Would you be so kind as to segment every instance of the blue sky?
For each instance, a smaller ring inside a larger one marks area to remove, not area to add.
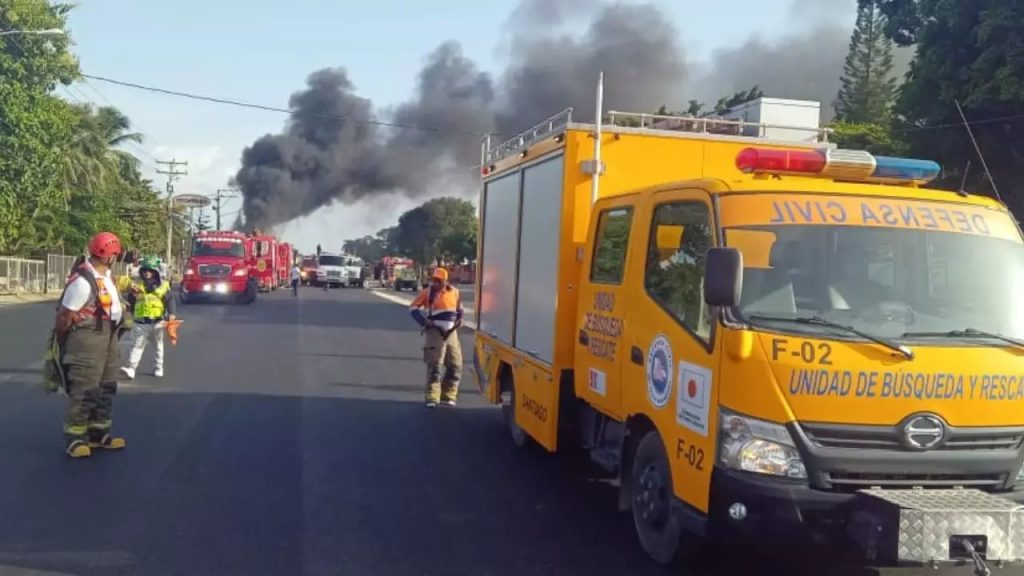
[[[281,0],[180,0],[172,3],[147,0],[84,0],[70,15],[69,26],[83,73],[154,86],[287,108],[288,95],[304,86],[306,76],[317,68],[345,66],[360,93],[381,107],[402,101],[410,95],[425,55],[444,40],[455,39],[481,68],[499,74],[504,65],[498,50],[502,25],[517,3],[513,0],[468,1],[464,0],[401,1]],[[90,80],[59,92],[68,99],[115,105],[127,113],[146,139],[139,154],[147,171],[154,169],[153,158],[189,160],[189,175],[178,182],[176,191],[207,194],[224,185],[237,169],[241,149],[265,133],[280,131],[285,115],[176,98]],[[707,61],[716,49],[735,48],[754,35],[767,39],[800,31],[821,10],[846,21],[852,13],[855,0],[735,0],[727,4],[680,0],[659,3],[678,28],[689,60]],[[327,246],[390,224],[396,213],[413,206],[409,200],[397,198],[382,207],[334,207],[284,228],[281,233],[307,250],[321,240]],[[237,210],[237,200],[226,209]]]

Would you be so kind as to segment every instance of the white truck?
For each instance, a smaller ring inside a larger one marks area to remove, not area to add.
[[[344,255],[327,252],[321,252],[317,258],[316,279],[316,285],[328,288],[347,285],[348,282],[347,277],[346,258]]]
[[[362,259],[357,256],[345,254],[343,256],[345,263],[344,265],[346,278],[345,284],[349,287],[364,287],[364,263]]]

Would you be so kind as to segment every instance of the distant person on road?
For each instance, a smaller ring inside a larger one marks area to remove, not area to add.
[[[410,306],[411,315],[422,328],[425,335],[424,360],[427,366],[426,405],[432,408],[440,404],[455,407],[463,366],[462,354],[458,331],[463,319],[463,310],[459,291],[448,283],[448,272],[443,268],[438,267],[432,272],[430,285],[420,293]]]
[[[149,256],[140,263],[140,279],[134,282],[127,293],[126,299],[133,312],[134,325],[131,332],[132,346],[128,364],[120,369],[129,380],[133,379],[149,340],[154,344],[154,377],[161,378],[164,374],[164,336],[168,322],[176,319],[175,301],[171,289],[170,283],[161,276],[159,260]]]
[[[53,330],[60,350],[60,364],[65,376],[69,405],[64,424],[67,455],[73,458],[88,458],[94,448],[117,450],[126,447],[125,439],[111,435],[113,404],[117,389],[119,350],[117,334],[124,310],[110,269],[122,249],[119,238],[110,232],[100,232],[89,241],[89,258],[78,263],[71,272],[62,295]]]
[[[298,292],[298,288],[301,277],[301,270],[297,264],[293,264],[290,272],[290,276],[292,291],[293,296],[297,296]]]

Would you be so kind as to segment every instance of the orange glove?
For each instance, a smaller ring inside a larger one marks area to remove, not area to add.
[[[181,325],[183,321],[179,319],[168,320],[166,326],[166,330],[172,346],[176,346],[178,337],[177,332],[179,325]]]

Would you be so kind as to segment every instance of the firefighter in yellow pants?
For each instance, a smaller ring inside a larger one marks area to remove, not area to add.
[[[445,269],[437,267],[432,274],[430,286],[419,294],[410,306],[411,315],[423,329],[425,337],[424,350],[424,360],[427,366],[426,405],[434,408],[439,402],[445,406],[455,406],[462,372],[462,353],[457,329],[462,325],[463,311],[459,291],[448,283],[448,275]]]

